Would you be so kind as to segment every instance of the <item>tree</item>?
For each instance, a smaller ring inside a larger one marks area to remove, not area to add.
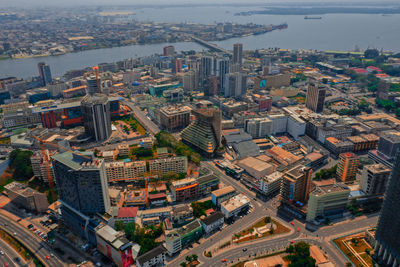
[[[17,149],[11,152],[9,157],[10,161],[10,165],[8,166],[14,170],[13,173],[13,178],[20,181],[25,181],[29,179],[33,176],[33,172],[30,159],[33,153],[33,152],[25,150]]]
[[[187,267],[186,262],[181,262],[180,265],[182,267],[186,267],[186,265]]]
[[[348,262],[346,263],[346,267],[352,267],[354,265],[352,263]]]
[[[271,217],[267,216],[265,219],[265,223],[270,223],[271,221]]]
[[[198,259],[198,255],[194,254],[193,253],[192,258],[193,261],[197,261]]]
[[[301,241],[294,246],[287,248],[287,252],[291,254],[287,256],[287,259],[291,261],[290,262],[289,267],[314,267],[316,262],[310,255],[309,247],[311,246],[305,242]]]
[[[116,221],[115,224],[115,228],[117,231],[121,231],[125,228],[125,224],[121,221]]]
[[[366,50],[365,50],[364,54],[365,58],[369,59],[373,59],[379,56],[379,51],[376,49],[368,49]]]
[[[190,263],[191,261],[192,263],[192,257],[193,256],[190,255],[186,256],[186,261]]]

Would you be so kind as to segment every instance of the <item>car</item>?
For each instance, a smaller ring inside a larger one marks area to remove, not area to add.
[[[5,254],[1,249],[0,251],[0,255],[5,255]]]
[[[16,236],[17,234],[18,233],[14,232],[13,235]]]
[[[9,265],[6,261],[4,264],[4,267],[8,267]]]
[[[47,259],[45,260],[50,260],[50,257],[48,256],[44,257]]]
[[[289,242],[292,243],[292,244],[296,242],[293,240]]]
[[[297,232],[300,232],[300,228],[297,228]]]
[[[26,227],[29,229],[30,229],[34,227],[33,224],[30,224]]]
[[[221,260],[223,261],[221,262],[227,262],[227,259],[225,258]]]
[[[247,248],[243,248],[242,251],[245,252],[247,251]]]
[[[30,229],[33,231],[36,231],[38,229],[34,227],[35,228]]]
[[[49,255],[52,257],[54,257],[54,254],[52,253]]]
[[[16,222],[19,222],[23,219],[20,218],[16,220],[18,221]]]
[[[14,261],[18,263],[20,262],[20,260],[17,256],[15,259],[14,257]]]
[[[289,223],[292,225],[294,225],[294,223],[292,222]]]

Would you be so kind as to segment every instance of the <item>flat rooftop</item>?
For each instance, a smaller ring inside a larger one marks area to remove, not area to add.
[[[320,196],[325,195],[331,193],[339,192],[343,192],[348,191],[350,194],[350,190],[346,185],[339,183],[335,183],[337,184],[332,184],[320,186],[315,187],[315,189],[310,193],[313,195]]]
[[[232,192],[234,192],[237,190],[232,186],[228,186],[214,191],[212,191],[212,194],[217,197],[225,195]]]

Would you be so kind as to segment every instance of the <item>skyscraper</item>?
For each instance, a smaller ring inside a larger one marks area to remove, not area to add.
[[[326,89],[325,87],[318,84],[314,82],[310,82],[308,86],[307,94],[306,99],[306,107],[317,113],[319,113],[323,111],[325,101]]]
[[[104,214],[110,207],[110,202],[107,179],[103,159],[95,158],[92,152],[87,152],[76,154],[68,151],[52,156],[53,162],[54,174],[59,195],[59,199],[62,204],[61,211],[63,223],[70,229],[81,236],[87,238],[91,243],[95,243],[94,227],[92,219],[97,214]]]
[[[234,98],[240,97],[246,94],[247,86],[247,76],[245,73],[241,72],[237,72],[233,73],[230,73],[225,76],[225,89],[224,93],[225,97],[236,97]]]
[[[101,93],[101,89],[99,87],[100,83],[94,75],[92,75],[86,78],[87,89],[87,93],[90,95],[92,95],[96,93]]]
[[[220,82],[219,83],[219,92],[222,93],[224,92],[226,75],[229,73],[230,67],[229,69],[230,63],[230,62],[228,58],[223,58],[219,60],[218,65],[218,74]]]
[[[233,50],[233,62],[235,63],[242,64],[243,52],[243,44],[239,43],[235,44],[234,43]]]
[[[210,75],[212,75],[213,69],[213,58],[210,56],[203,56],[201,59],[200,73],[201,83],[202,87],[204,83],[207,80]]]
[[[38,65],[39,74],[42,84],[42,86],[46,86],[48,84],[52,82],[52,78],[50,69],[49,65],[48,65],[43,62],[39,62]]]
[[[354,153],[348,152],[347,153],[343,153],[339,155],[339,161],[338,161],[336,174],[338,179],[343,182],[348,182],[354,180],[355,180],[359,163],[359,159]]]
[[[222,134],[222,129],[221,125],[222,115],[220,109],[208,108],[201,108],[203,109],[192,110],[192,112],[195,116],[196,120],[181,132],[181,137],[183,141],[197,148],[209,156],[212,156],[221,144]]]
[[[175,46],[167,46],[163,48],[163,55],[166,56],[173,56],[175,52],[174,47]]]
[[[398,267],[400,263],[400,211],[399,199],[400,191],[400,152],[398,152],[396,157],[395,162],[387,188],[383,205],[379,219],[377,229],[375,236],[376,241],[374,254],[386,264],[385,266],[394,266]]]
[[[81,108],[85,130],[88,135],[92,136],[93,139],[97,141],[102,141],[106,140],[110,137],[111,133],[111,128],[110,105],[107,96],[103,94],[95,94],[91,95],[89,94],[84,97],[81,103]]]

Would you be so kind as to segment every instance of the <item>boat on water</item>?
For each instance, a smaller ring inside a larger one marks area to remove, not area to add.
[[[318,16],[305,16],[304,19],[322,19],[322,17]]]

